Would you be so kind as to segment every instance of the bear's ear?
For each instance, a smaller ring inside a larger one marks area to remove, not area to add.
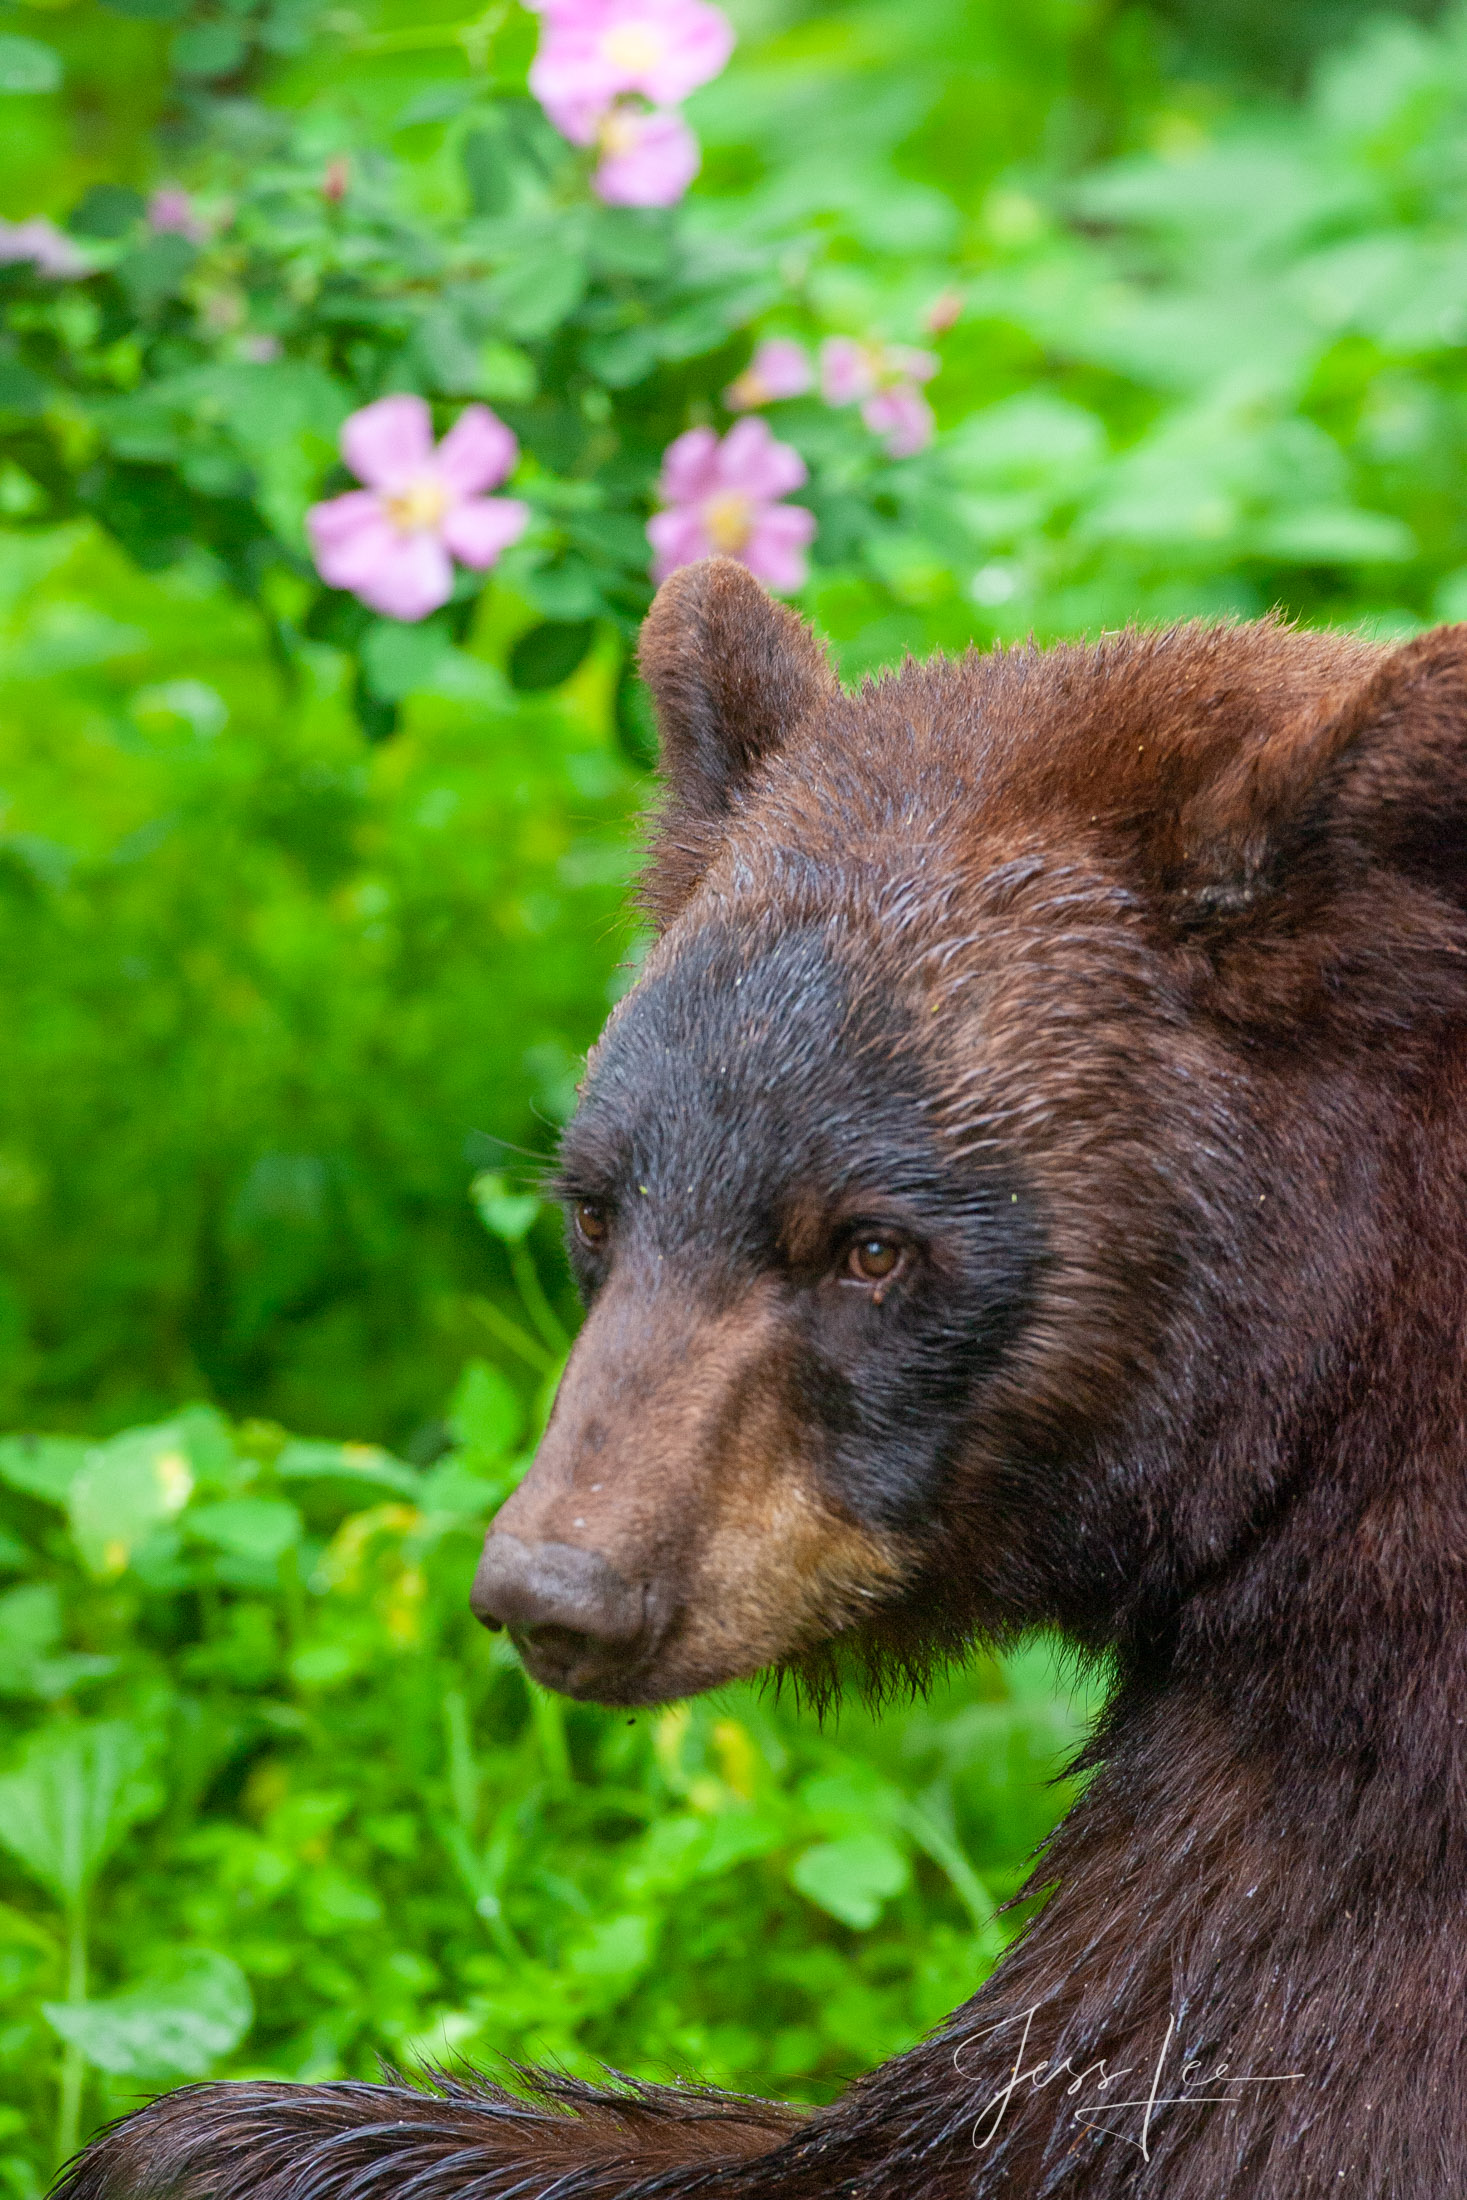
[[[795,726],[839,687],[824,650],[809,627],[791,610],[772,601],[744,566],[730,559],[713,559],[678,569],[661,587],[643,624],[638,665],[655,701],[667,795],[644,897],[659,923],[665,924],[691,892],[715,848],[720,828],[758,764],[781,748]]]
[[[1229,933],[1282,922],[1294,933],[1323,918],[1323,906],[1388,874],[1467,910],[1467,625],[1436,629],[1389,653],[1348,687],[1325,698],[1318,709],[1249,748],[1183,805],[1168,870],[1173,912],[1184,931]]]

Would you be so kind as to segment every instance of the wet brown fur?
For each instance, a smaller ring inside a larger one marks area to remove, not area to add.
[[[648,968],[667,967],[703,924],[820,923],[861,985],[901,1002],[955,1169],[992,1150],[1012,1158],[1044,1219],[1047,1253],[1031,1313],[972,1408],[954,1487],[899,1556],[859,1532],[809,1602],[796,1561],[763,1542],[780,1442],[751,1405],[722,1537],[700,1510],[687,1564],[708,1567],[730,1624],[697,1652],[729,1672],[800,1651],[814,1609],[849,1627],[861,1585],[891,1601],[863,1630],[879,1656],[1047,1622],[1115,1662],[1117,1689],[1089,1755],[1095,1776],[1037,1866],[1048,1904],[990,1981],[939,2033],[808,2116],[689,2094],[541,2098],[351,2086],[192,2088],[127,2121],[80,2160],[66,2199],[435,2200],[958,2200],[1460,2200],[1467,2182],[1467,884],[1467,631],[1448,628],[1393,650],[1263,622],[920,665],[843,696],[808,633],[726,565],[675,575],[649,619],[643,662],[663,712],[672,792],[645,891],[664,932]],[[673,1476],[771,1355],[758,1307],[731,1316],[729,1359],[701,1399],[667,1388],[688,1344],[647,1347],[632,1300],[615,1316],[680,1440],[639,1427]],[[591,1342],[579,1419],[608,1407],[611,1360]],[[810,1479],[811,1511],[836,1552],[840,1507]],[[775,1578],[740,1602],[739,1569],[763,1561]]]
[[[860,1616],[865,1602],[902,1578],[901,1545],[866,1531],[829,1505],[779,1405],[777,1312],[766,1294],[712,1315],[666,1294],[651,1307],[637,1282],[613,1283],[597,1305],[588,1348],[573,1355],[532,1473],[499,1511],[496,1531],[596,1551],[629,1579],[677,1582],[678,1602],[657,1634],[655,1674],[630,1662],[612,1689],[579,1686],[574,1651],[528,1647],[539,1679],[572,1692],[630,1704],[698,1693],[738,1671],[757,1671],[838,1634]]]

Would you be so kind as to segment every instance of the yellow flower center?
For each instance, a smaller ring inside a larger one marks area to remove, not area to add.
[[[654,26],[644,23],[628,23],[609,30],[601,41],[601,52],[611,65],[630,76],[638,75],[652,68],[661,57],[665,48],[665,39]]]
[[[424,475],[383,499],[387,514],[393,525],[404,534],[429,531],[437,527],[447,510],[448,498],[442,484],[433,477]]]
[[[598,134],[599,149],[607,156],[621,155],[635,150],[639,140],[639,114],[633,111],[613,108],[603,119]]]
[[[754,508],[750,499],[740,492],[726,491],[708,498],[702,505],[701,514],[705,530],[716,551],[733,556],[746,545],[753,531],[754,521]]]

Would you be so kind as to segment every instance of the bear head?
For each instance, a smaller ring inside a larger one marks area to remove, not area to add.
[[[675,573],[647,617],[640,663],[659,710],[666,792],[644,893],[658,936],[593,1053],[559,1166],[571,1257],[588,1309],[534,1468],[493,1524],[473,1593],[479,1617],[508,1627],[536,1677],[571,1694],[622,1704],[666,1700],[772,1666],[826,1689],[849,1655],[873,1677],[1044,1623],[1093,1648],[1165,1638],[1183,1598],[1230,1565],[1286,1498],[1358,1348],[1371,1274],[1390,1262],[1392,1133],[1467,995],[1467,640],[1449,628],[1394,650],[1265,622],[1114,635],[1091,647],[1027,648],[914,665],[846,694],[809,629],[721,559]]]

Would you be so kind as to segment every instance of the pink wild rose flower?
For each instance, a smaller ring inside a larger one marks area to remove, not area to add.
[[[70,238],[47,218],[38,216],[14,223],[0,219],[0,265],[30,263],[38,274],[60,279],[91,273],[91,262]]]
[[[147,226],[156,234],[176,234],[195,244],[203,242],[208,234],[208,226],[198,211],[189,193],[176,182],[160,184],[148,198],[146,213]]]
[[[601,157],[591,183],[597,195],[605,204],[644,207],[673,205],[680,200],[700,168],[698,141],[679,114],[665,110],[642,110],[622,102],[609,110],[600,124],[595,138]]]
[[[733,46],[733,31],[726,17],[706,0],[539,0],[543,29],[529,77],[530,88],[557,129],[574,143],[591,145],[608,110],[627,95],[640,95],[654,108],[670,108],[723,70]]]
[[[861,407],[862,418],[869,429],[883,440],[889,455],[898,458],[910,457],[926,448],[932,439],[935,425],[932,409],[919,389],[911,382],[895,382],[875,392]]]
[[[859,403],[866,426],[883,439],[891,456],[908,457],[923,449],[931,439],[934,425],[931,410],[918,385],[932,378],[940,364],[935,354],[909,347],[839,337],[828,339],[821,349],[821,390],[826,402],[834,406]]]
[[[401,621],[418,621],[447,601],[453,591],[453,559],[476,569],[487,569],[522,533],[529,520],[528,506],[518,500],[481,494],[506,478],[518,455],[514,435],[486,406],[469,406],[435,449],[429,407],[419,395],[388,395],[351,415],[343,425],[340,448],[347,465],[367,487],[312,506],[305,521],[318,571],[330,586],[350,591],[378,612]]]
[[[724,401],[730,410],[747,411],[769,403],[803,394],[811,388],[814,378],[813,368],[805,348],[791,339],[775,337],[763,340],[757,347],[749,364],[724,393]]]
[[[798,589],[806,577],[806,551],[817,529],[814,515],[806,508],[777,501],[804,484],[808,469],[795,449],[776,440],[764,419],[749,416],[737,422],[721,440],[710,427],[696,427],[677,438],[665,452],[658,489],[666,508],[651,517],[646,530],[654,552],[651,575],[659,583],[680,566],[719,554],[739,560],[765,585],[782,590]]]

